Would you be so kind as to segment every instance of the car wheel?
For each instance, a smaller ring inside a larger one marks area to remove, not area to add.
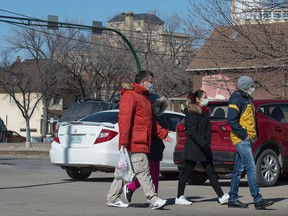
[[[201,185],[205,183],[208,178],[207,174],[204,172],[199,172],[195,171],[189,176],[188,180],[188,184],[197,185]]]
[[[177,172],[161,172],[161,176],[165,177],[163,178],[168,178],[177,179],[179,175],[179,173]]]
[[[266,186],[271,186],[275,185],[279,178],[280,174],[280,164],[278,158],[276,154],[273,150],[269,149],[267,149],[261,153],[256,163],[257,183],[261,186],[268,187]]]
[[[89,169],[85,168],[69,167],[70,168],[66,168],[66,172],[70,178],[72,178],[74,180],[83,180],[87,179],[91,174],[93,172]]]

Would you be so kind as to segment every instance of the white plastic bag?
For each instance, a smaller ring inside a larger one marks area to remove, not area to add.
[[[134,173],[130,159],[127,149],[125,147],[121,146],[119,154],[119,159],[117,163],[115,168],[114,177],[119,180],[119,179],[123,180],[127,182],[131,182],[132,181],[135,174]]]

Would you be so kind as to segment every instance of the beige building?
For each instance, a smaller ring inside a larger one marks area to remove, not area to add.
[[[141,14],[136,14],[132,12],[127,12],[116,16],[107,22],[107,27],[119,30],[121,32],[133,43],[133,41],[143,41],[143,44],[147,44],[148,42],[153,44],[153,49],[159,52],[166,52],[171,53],[171,45],[172,43],[176,50],[178,46],[181,50],[189,49],[191,39],[189,35],[183,33],[171,32],[165,31],[164,26],[165,22],[158,17],[154,14],[149,14],[145,13]]]
[[[25,120],[20,110],[16,105],[14,100],[12,98],[8,93],[1,92],[0,95],[1,107],[0,116],[6,125],[6,126],[8,130],[12,130],[17,132],[24,136],[25,136],[25,126],[26,128]],[[41,104],[39,104],[36,108],[34,114],[31,118],[30,124],[32,132],[31,131],[31,136],[40,136],[40,126],[39,122],[41,122],[41,116],[43,113]],[[20,93],[19,93],[15,95],[18,97],[21,97]],[[37,98],[36,94],[33,97]]]
[[[26,99],[25,104],[26,108],[29,108],[27,113],[31,114],[32,110],[34,109],[30,119],[30,137],[40,137],[43,129],[42,127],[45,113],[42,99],[42,95],[39,90],[39,68],[35,60],[26,60],[22,62],[18,56],[16,60],[11,67],[1,68],[0,72],[2,83],[0,87],[0,97],[1,107],[0,116],[6,125],[7,129],[18,132],[21,136],[26,136],[26,123],[22,113],[16,103],[18,102],[20,105],[24,107],[23,96],[24,94]],[[75,101],[75,94],[67,89],[65,90],[62,85],[61,96],[56,96],[51,99],[48,107],[48,111],[47,115],[48,119],[47,126],[47,136],[51,135],[51,128],[52,124],[55,124],[62,113],[64,108],[67,108],[71,103]],[[16,102],[13,98],[5,89],[6,87],[14,96],[15,94]],[[20,84],[14,84],[13,80],[21,79]],[[54,68],[50,61],[47,67]],[[56,73],[58,70],[51,70]],[[48,71],[42,71],[43,74]],[[14,74],[18,74],[13,78]]]

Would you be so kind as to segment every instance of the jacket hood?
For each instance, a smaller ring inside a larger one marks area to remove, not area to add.
[[[168,101],[169,103],[168,99],[167,99],[164,97],[159,97],[161,98],[157,98],[152,104],[153,111],[155,116],[159,116],[163,114],[163,113],[166,109],[168,105]]]
[[[188,104],[187,106],[187,110],[191,112],[193,112],[198,114],[202,114],[202,110],[201,107],[198,106],[194,104]]]
[[[134,91],[139,94],[141,94],[147,97],[149,96],[149,91],[147,89],[140,85],[134,82],[130,83],[126,82],[121,84],[122,89],[121,90],[121,95],[127,91]]]
[[[130,82],[125,82],[121,84],[122,89],[129,90],[134,90],[134,87],[132,83]]]
[[[250,100],[254,100],[252,99],[254,98],[247,93],[241,90],[237,90],[232,94],[239,95],[240,96],[241,94],[241,96],[246,98]]]

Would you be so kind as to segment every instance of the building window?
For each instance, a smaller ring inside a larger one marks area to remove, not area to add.
[[[53,104],[61,104],[61,99],[62,99],[60,95],[56,95],[53,99]]]
[[[283,11],[282,15],[283,19],[288,19],[288,11]]]
[[[12,96],[10,95],[8,95],[8,102],[9,104],[14,103],[14,100]]]
[[[273,19],[281,19],[281,12],[279,11],[276,12],[275,10],[273,13]]]
[[[75,98],[75,102],[80,102],[82,100],[81,97],[82,99],[81,95],[76,95]]]

